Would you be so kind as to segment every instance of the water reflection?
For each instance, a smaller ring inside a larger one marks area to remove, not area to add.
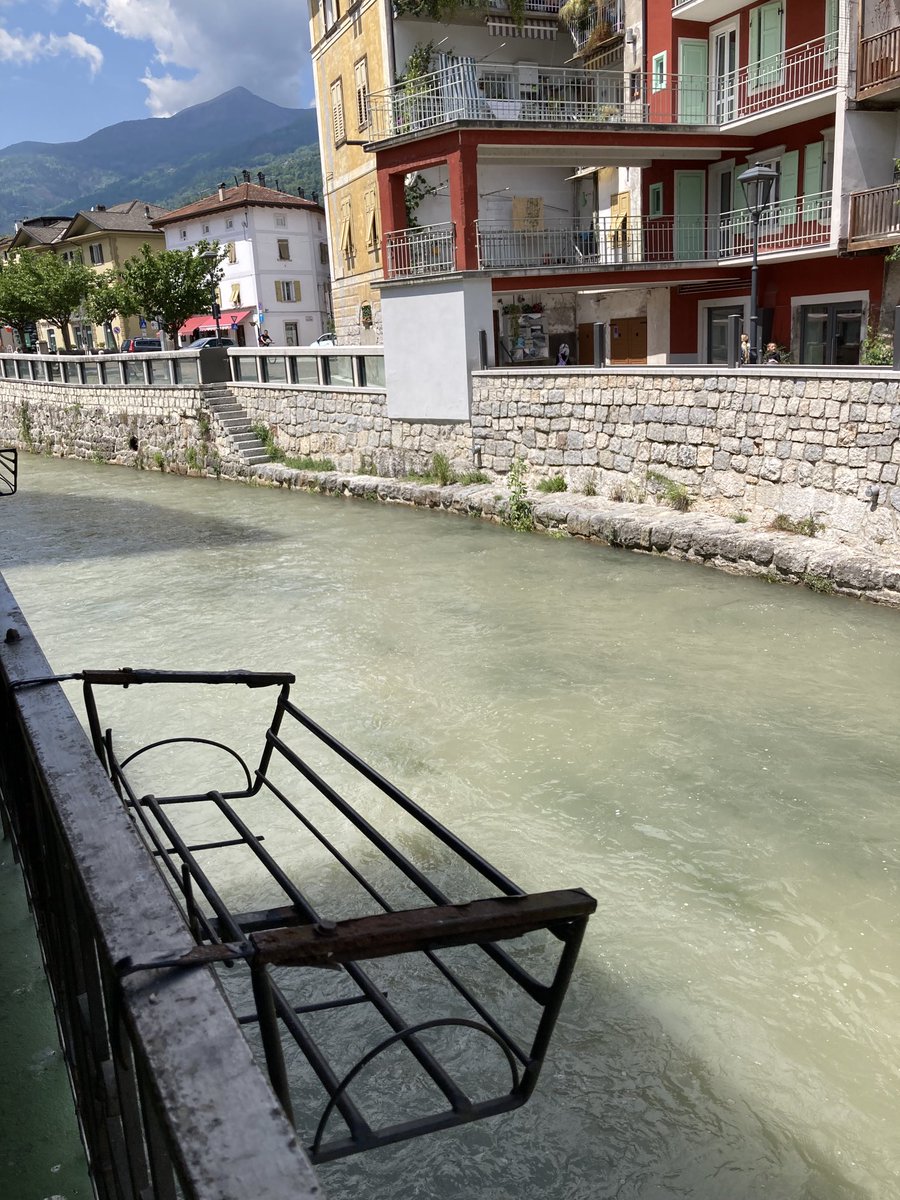
[[[121,664],[295,670],[304,707],[530,889],[585,885],[601,902],[554,1049],[535,1100],[515,1114],[323,1168],[328,1196],[557,1200],[652,1200],[682,1196],[697,1200],[881,1200],[895,1193],[900,1154],[895,1113],[899,1052],[896,811],[900,625],[895,612],[576,543],[523,537],[457,517],[25,458],[20,497],[4,502],[0,542],[8,578],[57,669]],[[79,529],[65,514],[103,499],[103,518],[72,552]],[[194,722],[205,714],[187,708],[164,716]]]

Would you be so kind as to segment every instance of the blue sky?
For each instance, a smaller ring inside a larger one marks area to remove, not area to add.
[[[210,6],[195,0],[0,0],[0,147],[23,140],[56,141],[77,140],[111,123],[149,116],[165,116],[240,85],[265,98],[290,107],[308,107],[313,100],[308,48],[308,19],[304,0],[271,0],[255,9],[242,0],[221,0]]]

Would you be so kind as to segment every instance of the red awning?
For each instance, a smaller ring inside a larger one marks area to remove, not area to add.
[[[179,330],[180,336],[184,337],[198,330],[205,329],[215,330],[216,324],[215,319],[210,315],[196,315],[189,318]],[[220,328],[229,327],[233,324],[239,324],[249,316],[252,310],[223,310],[219,319]]]

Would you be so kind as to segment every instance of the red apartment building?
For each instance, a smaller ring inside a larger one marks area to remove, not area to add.
[[[384,74],[400,81],[365,97],[365,148],[375,161],[380,216],[381,304],[388,376],[404,391],[392,339],[409,342],[411,328],[429,332],[414,339],[417,362],[456,382],[479,361],[479,330],[487,333],[489,363],[526,365],[554,359],[558,343],[568,341],[580,362],[591,361],[593,323],[606,322],[612,363],[725,363],[728,317],[736,313],[748,325],[752,226],[737,176],[757,161],[776,169],[777,179],[759,226],[759,297],[763,336],[786,349],[796,363],[856,363],[868,329],[891,324],[896,295],[885,258],[900,238],[894,163],[900,152],[900,14],[895,3],[876,0],[568,0],[491,0],[476,4],[446,0],[396,0],[384,20]]]

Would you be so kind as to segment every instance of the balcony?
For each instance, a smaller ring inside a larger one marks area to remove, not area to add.
[[[838,85],[838,41],[835,33],[806,42],[741,68],[732,74],[711,82],[711,116],[716,124],[725,125],[754,118],[753,128],[776,127],[782,121],[777,111],[788,105],[832,92]]]
[[[667,76],[667,90],[649,96],[649,104],[641,98],[647,94],[645,78],[630,76],[627,86],[622,71],[597,71],[572,68],[539,67],[534,65],[477,63],[473,58],[464,58],[443,69],[370,95],[370,116],[373,142],[430,130],[461,121],[483,124],[499,122],[541,126],[554,124],[592,126],[621,123],[636,125],[677,123],[704,126],[707,122],[708,82],[706,76]]]
[[[900,87],[900,26],[862,39],[859,43],[857,66],[857,92],[864,98]]]
[[[448,274],[456,269],[456,248],[455,225],[451,222],[424,226],[419,226],[385,233],[384,238],[386,253],[385,257],[387,278],[399,279]]]
[[[848,243],[848,249],[866,249],[900,243],[900,182],[851,194]]]
[[[585,229],[573,221],[545,222],[545,228],[531,230],[511,229],[496,222],[477,221],[478,268],[489,271],[546,270],[556,268],[614,269],[750,259],[752,251],[752,226],[746,209],[737,209],[713,218],[666,216],[653,217],[601,218]],[[788,254],[830,244],[832,196],[830,192],[808,195],[770,205],[760,220],[759,254]]]
[[[589,54],[612,39],[623,35],[625,30],[625,7],[624,0],[603,0],[585,5],[580,5],[581,12],[576,1],[564,6],[561,15],[568,29],[577,53],[582,55]]]

